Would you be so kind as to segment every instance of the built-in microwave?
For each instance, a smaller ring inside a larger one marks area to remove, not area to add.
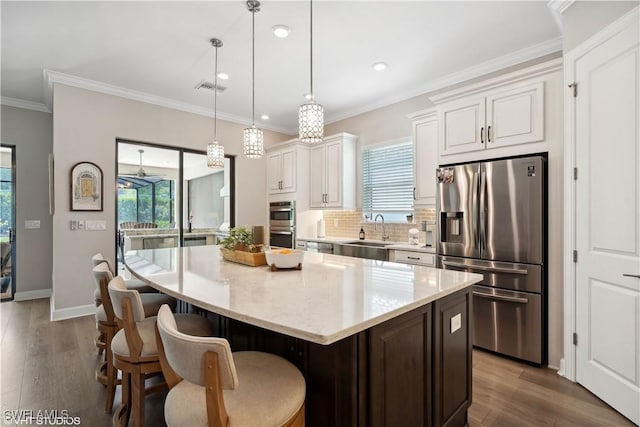
[[[271,202],[269,208],[269,244],[272,246],[291,248],[295,248],[295,201],[288,201],[284,202]]]

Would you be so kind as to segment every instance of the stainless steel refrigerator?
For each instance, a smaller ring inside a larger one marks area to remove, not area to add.
[[[484,279],[473,288],[474,345],[482,348],[539,364],[547,364],[546,292],[546,159],[541,156],[526,157],[442,167],[437,170],[438,249],[438,264],[439,268],[469,271],[483,274]]]

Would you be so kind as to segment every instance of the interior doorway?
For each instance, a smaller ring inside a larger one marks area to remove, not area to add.
[[[15,189],[16,185],[15,174],[15,146],[12,146],[3,144],[0,148],[0,257],[1,261],[0,272],[0,297],[2,301],[13,300],[15,293],[15,258],[16,245],[15,232]]]

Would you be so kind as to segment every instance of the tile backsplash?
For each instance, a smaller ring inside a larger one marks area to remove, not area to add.
[[[382,228],[379,222],[376,230],[373,222],[363,222],[363,216],[360,210],[353,211],[323,211],[323,217],[325,221],[326,235],[332,237],[344,237],[357,239],[359,235],[359,231],[361,227],[364,229],[366,239],[382,240]],[[420,208],[414,210],[414,219],[412,223],[402,223],[394,222],[385,224],[387,234],[392,242],[408,242],[408,229],[415,228],[419,229],[421,221],[435,221],[436,215],[434,208]],[[420,243],[424,244],[425,232],[419,232]]]

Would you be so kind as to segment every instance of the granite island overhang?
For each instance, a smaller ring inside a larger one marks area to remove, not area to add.
[[[129,251],[124,262],[132,274],[160,291],[212,313],[221,335],[228,338],[234,350],[258,350],[274,352],[288,358],[301,369],[307,380],[307,425],[464,425],[471,398],[471,285],[483,279],[477,274],[318,253],[306,253],[301,270],[270,271],[267,267],[250,267],[222,260],[217,246],[192,247]]]

